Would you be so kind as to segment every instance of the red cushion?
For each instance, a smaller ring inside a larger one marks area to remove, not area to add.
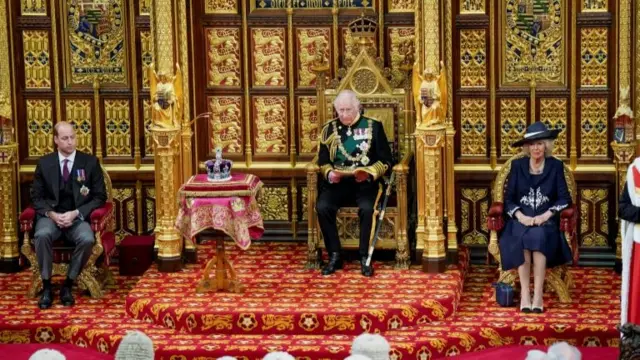
[[[35,209],[30,206],[23,210],[23,211],[20,215],[19,222],[20,220],[20,230],[24,232],[30,232],[33,227],[33,223],[36,214]]]
[[[153,246],[155,241],[155,235],[144,235],[134,236],[130,235],[125,237],[119,244],[120,247],[125,247],[148,246]]]
[[[113,203],[109,202],[106,202],[105,205],[92,211],[90,216],[91,224],[92,228],[95,232],[103,230],[106,225],[107,221],[113,210]]]
[[[500,231],[504,227],[504,223],[503,214],[504,208],[503,203],[499,202],[494,202],[489,210],[489,213],[487,217],[487,225],[489,230],[494,231]]]

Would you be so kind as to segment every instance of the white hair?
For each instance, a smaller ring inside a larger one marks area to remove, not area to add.
[[[296,360],[293,356],[286,352],[271,352],[264,356],[263,360]]]
[[[66,360],[66,357],[60,352],[56,350],[52,349],[42,349],[37,351],[30,356],[29,360]]]
[[[528,352],[526,360],[581,360],[581,353],[576,347],[572,346],[565,342],[560,342],[554,344],[550,346],[547,353],[537,350],[531,350]]]
[[[390,345],[385,338],[378,334],[372,334],[364,333],[355,338],[352,344],[351,353],[353,355],[363,355],[373,360],[389,360]]]
[[[337,109],[338,104],[345,103],[345,102],[354,106],[355,110],[360,111],[360,102],[358,98],[357,97],[356,93],[351,90],[342,90],[336,97],[334,100],[333,104]]]
[[[543,140],[539,140],[544,143],[545,151],[545,157],[549,157],[553,155],[554,144],[554,140],[550,139],[545,139]],[[528,142],[522,145],[522,152],[528,156],[530,156],[530,151]]]

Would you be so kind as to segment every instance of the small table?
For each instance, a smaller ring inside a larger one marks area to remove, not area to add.
[[[206,174],[193,175],[179,190],[180,207],[176,221],[176,226],[184,237],[192,239],[199,235],[208,235],[212,229],[223,232],[232,239],[241,249],[246,250],[250,245],[252,239],[259,239],[264,232],[263,221],[258,207],[256,198],[263,185],[259,178],[251,174],[235,173],[229,181],[215,182],[209,182]],[[216,257],[209,260],[196,289],[198,293],[213,291],[243,292],[243,288],[239,282],[233,267],[226,256],[223,237],[216,237]],[[215,279],[209,276],[214,265],[216,266],[216,274]]]

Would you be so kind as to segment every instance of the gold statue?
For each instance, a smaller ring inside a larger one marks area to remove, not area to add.
[[[152,101],[152,119],[153,125],[162,128],[180,128],[183,96],[182,76],[179,64],[176,63],[176,74],[172,77],[163,70],[156,74],[153,63],[149,68],[150,93]]]
[[[447,107],[447,83],[445,67],[442,61],[440,63],[440,74],[436,77],[434,73],[428,69],[425,69],[424,74],[420,75],[417,59],[414,64],[412,85],[414,100],[414,104],[421,104],[421,110],[418,115],[417,126],[430,126],[445,123]]]

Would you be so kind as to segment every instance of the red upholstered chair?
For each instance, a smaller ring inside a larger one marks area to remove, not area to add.
[[[487,217],[488,227],[490,234],[489,252],[498,263],[500,272],[499,281],[515,286],[518,274],[516,269],[505,271],[500,268],[501,263],[500,252],[498,244],[500,233],[505,225],[505,217],[503,201],[505,189],[513,160],[523,157],[523,154],[517,154],[507,161],[500,170],[495,178],[492,191],[493,201]],[[572,251],[574,263],[578,261],[578,251],[576,231],[578,212],[576,204],[577,189],[574,177],[569,167],[565,163],[564,174],[572,200],[573,205],[560,213],[559,231],[562,232]],[[545,277],[545,291],[554,291],[558,296],[561,302],[572,302],[569,290],[573,285],[572,277],[567,266],[563,265],[551,269],[547,269]]]
[[[104,167],[101,167],[104,175],[107,200],[104,206],[93,211],[90,216],[91,227],[95,234],[96,240],[89,258],[77,279],[78,285],[81,290],[88,290],[93,298],[100,298],[104,295],[102,288],[105,283],[113,283],[113,278],[109,268],[110,258],[116,246],[116,241],[114,231],[114,207],[112,195],[112,186],[110,178]],[[42,287],[42,283],[34,246],[30,234],[35,225],[36,211],[29,205],[20,216],[20,227],[25,235],[21,251],[31,263],[32,279],[28,292],[28,296],[34,297]],[[75,247],[61,238],[53,243],[53,263],[52,276],[60,275],[66,276],[69,264]]]

